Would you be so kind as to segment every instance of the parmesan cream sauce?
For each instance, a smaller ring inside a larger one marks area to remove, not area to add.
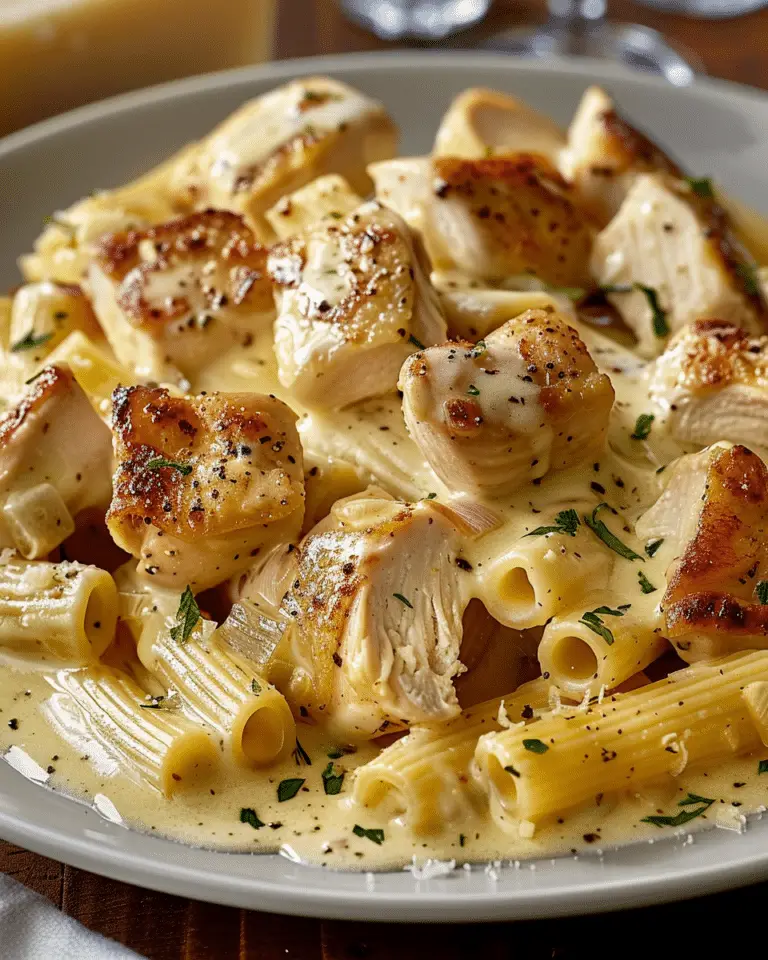
[[[741,757],[713,768],[685,769],[680,775],[622,794],[601,796],[593,803],[538,824],[533,837],[504,832],[491,820],[480,792],[460,820],[447,822],[439,835],[415,838],[391,800],[372,810],[353,805],[350,796],[352,771],[378,754],[380,747],[369,743],[331,759],[342,747],[320,728],[299,723],[298,735],[312,765],[290,758],[275,767],[256,772],[224,764],[210,789],[180,793],[168,800],[133,779],[116,760],[83,735],[65,743],[44,718],[44,705],[53,692],[43,670],[7,663],[0,668],[0,749],[9,763],[23,775],[89,805],[109,819],[130,827],[202,847],[251,852],[281,851],[291,857],[336,868],[367,870],[390,868],[432,857],[459,862],[509,860],[549,856],[672,835],[674,830],[641,823],[643,816],[679,813],[677,802],[689,792],[714,800],[705,813],[683,828],[682,835],[711,824],[734,830],[744,829],[746,814],[761,811],[768,797],[768,775],[758,775],[759,756]],[[685,452],[665,435],[663,422],[657,418],[646,442],[630,439],[637,416],[650,411],[642,364],[631,353],[594,328],[581,324],[581,332],[598,366],[610,375],[616,394],[607,448],[599,460],[562,473],[550,473],[538,486],[528,485],[516,496],[494,504],[505,520],[502,528],[472,543],[466,553],[478,577],[500,548],[562,509],[575,506],[583,513],[605,499],[631,523],[658,497],[664,480],[656,469]],[[395,493],[415,498],[434,491],[443,499],[447,493],[426,466],[406,434],[397,397],[369,401],[355,408],[325,416],[302,412],[302,438],[311,455],[345,455]],[[246,353],[236,350],[209,365],[195,385],[197,389],[257,390],[289,398],[277,379],[269,332]],[[610,580],[593,588],[624,597],[636,612],[652,611],[663,594],[664,572],[673,558],[664,546],[641,567],[657,592],[643,595],[637,580],[638,565],[617,557]],[[334,775],[346,775],[339,796],[325,795],[322,773],[332,761]],[[293,799],[277,802],[277,785],[290,777],[306,781]],[[242,807],[254,810],[265,825],[257,829],[239,820]],[[354,833],[354,826],[383,829],[382,844]]]

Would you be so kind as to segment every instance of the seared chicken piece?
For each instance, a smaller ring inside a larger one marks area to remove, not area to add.
[[[250,394],[214,394],[192,398],[174,398],[165,390],[139,386],[116,389],[113,400],[113,428],[117,468],[107,522],[116,544],[140,560],[139,572],[161,586],[182,589],[188,584],[196,592],[219,583],[246,568],[259,551],[277,542],[289,542],[297,537],[302,524],[304,500],[302,453],[292,411],[277,398]]]
[[[445,339],[446,328],[439,303],[418,261],[408,229],[398,216],[375,202],[365,204],[345,220],[322,222],[291,241],[273,247],[267,266],[275,284],[278,314],[275,326],[275,347],[280,381],[305,405],[339,408],[393,390],[404,358],[421,346]]]
[[[0,418],[0,504],[2,508],[2,546],[14,546],[27,558],[43,557],[61,543],[74,529],[74,518],[89,507],[106,508],[111,494],[111,439],[109,430],[102,422],[68,368],[64,366],[50,366],[45,368],[29,385],[19,404]]]
[[[403,393],[403,411],[408,430],[436,474],[449,489],[496,496],[508,493],[554,469],[564,469],[594,455],[602,446],[614,397],[609,377],[599,373],[578,333],[556,314],[533,309],[510,321],[475,345],[469,342],[448,343],[416,353],[403,365],[399,385]]]
[[[562,130],[549,118],[535,111],[523,102],[503,93],[483,88],[469,88],[454,99],[443,118],[437,133],[432,155],[478,159],[490,156],[525,152],[543,155],[554,164],[566,143]]]
[[[284,240],[309,228],[314,224],[322,220],[339,220],[344,218],[362,204],[363,200],[349,185],[344,178],[334,174],[318,178],[290,195],[285,196],[265,214],[278,240]]]
[[[554,166],[541,155],[518,153],[510,156],[472,160],[438,156],[433,162],[417,159],[374,165],[371,169],[379,199],[404,217],[409,226],[419,231],[436,270],[458,270],[468,276],[492,283],[523,277],[528,283],[532,277],[554,286],[589,286],[591,282],[588,266],[594,231],[588,218],[573,205],[570,189]]]
[[[238,215],[224,211],[207,210],[146,230],[112,235],[103,239],[90,273],[95,311],[120,362],[133,369],[139,379],[179,381],[181,376],[189,378],[227,348],[238,343],[244,346],[252,342],[255,331],[270,323],[274,315],[271,288],[266,273],[266,250],[255,241],[253,234]]]
[[[724,212],[709,199],[700,197],[680,182],[660,174],[638,176],[617,215],[595,240],[591,262],[594,275],[600,284],[618,289],[608,295],[638,339],[638,351],[645,357],[657,356],[664,347],[667,335],[700,318],[715,316],[751,331],[761,331],[765,310],[752,267],[731,232]]]
[[[666,529],[679,535],[678,559],[670,566],[662,607],[666,620],[666,633],[682,657],[690,663],[740,650],[768,647],[768,607],[765,594],[768,557],[768,469],[761,459],[744,446],[728,447],[717,445],[694,457],[684,458],[673,474],[662,498],[643,519],[637,529],[644,533]]]
[[[600,87],[592,86],[585,92],[568,131],[568,145],[560,159],[560,166],[565,178],[573,182],[582,203],[603,226],[618,212],[638,174],[650,172],[663,172],[682,179],[681,170],[662,150],[617,113],[614,102]]]
[[[729,322],[718,320],[698,320],[679,332],[662,355],[654,363],[649,386],[650,395],[666,421],[673,436],[682,442],[708,445],[721,440],[744,444],[757,451],[768,451],[768,336],[753,337]]]
[[[462,635],[462,617],[470,597],[470,575],[457,564],[462,544],[457,530],[437,504],[425,501],[413,504],[363,496],[338,502],[327,517],[300,544],[297,578],[285,604],[296,623],[311,664],[313,700],[308,709],[351,739],[362,739],[404,723],[446,720],[460,712],[452,679],[463,670],[458,658]]]
[[[208,205],[245,214],[264,241],[272,239],[271,227],[264,214],[284,195],[292,192],[319,176],[338,172],[363,196],[370,192],[371,183],[365,171],[366,164],[393,156],[397,145],[397,130],[383,106],[343,83],[323,76],[298,79],[245,104],[183,158],[177,167],[173,188],[182,202],[197,207]]]

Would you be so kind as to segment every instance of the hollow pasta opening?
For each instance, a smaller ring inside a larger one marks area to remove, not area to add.
[[[505,770],[496,756],[490,755],[487,760],[487,769],[489,782],[501,806],[508,811],[513,810],[517,802],[517,789],[514,775]]]
[[[103,584],[97,583],[89,594],[85,607],[83,622],[83,628],[87,641],[95,656],[100,656],[112,640],[115,627],[115,598],[110,590]]]
[[[241,735],[241,746],[243,753],[249,762],[258,765],[262,765],[270,763],[282,752],[285,741],[285,727],[282,718],[277,711],[268,707],[264,707],[257,710],[249,717],[244,726]]]
[[[206,785],[212,780],[217,767],[218,759],[217,752],[210,737],[202,731],[196,731],[187,736],[180,738],[167,757],[164,765],[163,778],[164,793],[169,796],[177,792],[197,790]]]
[[[510,612],[516,615],[522,615],[528,612],[536,605],[536,594],[526,570],[522,567],[514,567],[507,571],[500,580],[498,590],[499,599]]]
[[[576,636],[564,636],[556,641],[551,652],[551,672],[557,677],[565,681],[587,681],[593,679],[598,671],[598,660],[590,645],[583,638]]]

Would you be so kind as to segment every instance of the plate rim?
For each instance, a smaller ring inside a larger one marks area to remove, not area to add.
[[[321,883],[301,883],[216,872],[106,844],[66,828],[35,823],[0,808],[0,837],[38,853],[98,874],[159,891],[216,903],[299,916],[391,922],[456,922],[531,919],[613,911],[714,893],[768,877],[768,842],[763,852],[747,852],[713,864],[691,868],[674,864],[664,872],[594,881],[583,887],[565,881],[547,889],[501,890],[486,889],[445,891],[439,883],[421,880],[415,896],[413,882],[394,893],[367,890],[362,873],[358,890],[326,890]],[[688,88],[672,88],[665,80],[598,60],[561,58],[537,61],[495,53],[467,51],[409,51],[395,50],[289,59],[186,78],[119,95],[52,117],[0,139],[0,161],[59,135],[100,122],[104,118],[195,95],[320,72],[335,74],[388,70],[475,69],[498,71],[499,75],[556,74],[599,82],[624,81],[653,92],[680,90],[706,101],[768,105],[768,92],[726,80],[699,78]],[[99,814],[59,793],[56,800],[78,805],[95,817]],[[220,856],[251,856],[222,851]],[[6,767],[9,776],[21,776]]]

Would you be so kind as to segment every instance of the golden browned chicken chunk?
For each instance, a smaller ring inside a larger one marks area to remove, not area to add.
[[[245,214],[264,241],[272,238],[270,224],[263,214],[282,197],[323,174],[337,173],[346,178],[354,189],[363,196],[370,192],[370,182],[365,171],[366,164],[393,156],[397,141],[397,129],[381,104],[337,80],[323,77],[299,78],[245,104],[179,161],[172,189],[182,201],[196,207],[209,205]]]
[[[768,336],[754,336],[726,321],[713,319],[696,321],[679,332],[672,340],[666,350],[654,363],[649,384],[650,395],[673,436],[682,442],[708,445],[721,440],[743,444],[758,452],[768,450]]]
[[[437,476],[451,489],[492,496],[508,493],[554,469],[565,469],[592,455],[602,446],[614,396],[609,378],[599,372],[577,332],[555,313],[532,309],[499,328],[477,343],[451,342],[419,352],[405,362],[399,379],[407,428]]]
[[[768,468],[756,454],[743,446],[716,445],[697,455],[682,458],[661,498],[642,519],[637,530],[644,535],[665,535],[675,540],[677,558],[670,567],[662,607],[666,620],[666,633],[683,659],[692,662],[739,650],[768,647]]]
[[[74,517],[89,507],[107,508],[111,492],[111,434],[66,366],[51,366],[45,368],[29,385],[19,403],[0,418],[0,503],[2,507],[0,545],[13,546],[27,558],[44,557],[74,531]]]
[[[114,391],[113,430],[117,464],[112,501],[107,518],[109,529],[117,544],[139,559],[139,572],[161,586],[201,590],[219,583],[248,566],[259,551],[276,542],[290,542],[301,529],[304,507],[302,454],[292,410],[276,398],[251,394],[214,394],[192,398],[173,398],[164,390],[137,386]]]
[[[255,332],[271,322],[274,315],[270,285],[265,271],[267,252],[256,240],[240,216],[226,211],[208,210],[144,230],[111,235],[103,239],[90,273],[94,307],[117,358],[143,379],[178,381],[180,376],[189,377],[227,348],[237,343],[248,345]]]
[[[717,317],[756,332],[764,329],[765,309],[753,265],[731,231],[727,217],[711,198],[698,196],[686,183],[662,174],[643,174],[636,178],[616,216],[595,240],[591,261],[594,277],[608,290],[609,298],[638,339],[638,352],[649,358],[662,352],[668,335],[699,318]]]
[[[267,266],[276,287],[278,314],[275,326],[275,350],[280,380],[304,404],[322,407],[340,407],[394,390],[402,360],[421,346],[437,342],[446,337],[446,326],[439,303],[418,260],[408,229],[399,217],[374,200],[343,219],[324,220],[297,237],[272,249]]]

